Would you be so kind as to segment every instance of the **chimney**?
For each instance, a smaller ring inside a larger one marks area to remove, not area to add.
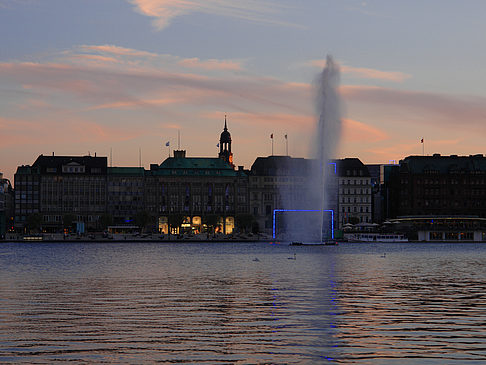
[[[174,158],[185,158],[186,156],[186,151],[184,150],[175,150],[173,151],[174,153]]]

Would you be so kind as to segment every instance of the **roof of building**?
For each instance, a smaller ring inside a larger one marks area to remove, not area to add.
[[[400,172],[409,172],[415,174],[435,174],[462,173],[468,173],[475,172],[486,173],[486,158],[482,155],[456,156],[458,155],[442,156],[438,154],[435,154],[431,156],[409,156],[400,162]]]
[[[311,168],[311,165],[313,160],[301,158],[293,158],[289,156],[270,156],[266,157],[258,157],[251,166],[251,171],[252,175],[265,176],[303,176],[307,175]]]
[[[220,143],[231,143],[231,136],[227,128],[226,115],[225,118],[225,122],[224,129],[220,136]]]
[[[206,175],[215,176],[235,176],[246,175],[242,170],[234,170],[232,166],[222,159],[218,158],[188,157],[169,157],[158,166],[152,166],[149,173],[153,175],[183,175],[202,176]]]
[[[371,177],[367,167],[357,158],[346,158],[337,160],[337,170],[338,176],[343,177]]]
[[[101,173],[106,173],[107,165],[107,157],[85,156],[54,156],[56,155],[48,156],[40,155],[36,160],[32,166],[34,169],[35,167],[39,168],[41,173],[48,173],[47,168],[56,168],[56,173],[60,173],[62,166],[69,165],[81,165],[89,168],[84,172],[89,173],[91,168],[99,168]]]
[[[115,175],[134,176],[144,176],[145,170],[143,167],[108,167],[107,172],[110,175]]]

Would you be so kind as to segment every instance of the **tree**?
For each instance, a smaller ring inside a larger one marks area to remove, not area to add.
[[[113,219],[112,215],[106,213],[106,214],[101,215],[98,221],[100,225],[102,230],[106,230],[108,226],[112,225],[113,223]]]
[[[183,214],[176,213],[174,214],[169,215],[168,219],[169,227],[169,238],[170,236],[172,227],[173,228],[180,228],[180,227],[184,221],[185,217]]]
[[[75,215],[68,213],[63,216],[63,224],[64,228],[71,229],[74,221],[75,221],[76,218]]]
[[[260,231],[259,223],[255,220],[252,223],[252,233],[254,234],[258,234]]]
[[[250,214],[238,214],[236,217],[236,223],[239,230],[241,231],[241,230],[245,232],[252,227],[252,224],[254,219],[252,215]]]
[[[144,211],[140,211],[135,215],[134,219],[137,226],[139,226],[141,233],[143,232],[152,219],[151,215],[148,212]]]
[[[31,231],[38,232],[41,227],[42,221],[42,217],[40,213],[32,213],[27,217],[26,226],[30,234]]]
[[[209,214],[211,215],[207,215],[204,217],[205,223],[209,229],[210,226],[210,233],[214,234],[215,227],[217,226],[219,219],[219,217],[218,216],[214,214]]]

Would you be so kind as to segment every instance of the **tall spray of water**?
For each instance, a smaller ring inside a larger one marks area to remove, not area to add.
[[[334,171],[329,164],[330,160],[334,158],[340,140],[342,124],[341,117],[341,104],[338,89],[340,81],[340,72],[339,67],[334,61],[331,55],[327,55],[326,64],[322,72],[317,79],[316,92],[317,122],[314,146],[315,150],[313,154],[315,160],[315,164],[311,171],[311,176],[309,180],[309,191],[312,198],[317,205],[313,208],[322,211],[329,207],[329,175]],[[328,230],[329,224],[331,218],[329,214],[324,213],[319,217],[320,223],[319,239],[323,239],[321,232]]]
[[[333,60],[331,56],[327,56],[326,65],[316,80],[315,87],[316,122],[312,132],[310,160],[293,163],[289,168],[293,170],[289,175],[301,176],[304,170],[305,182],[295,191],[287,191],[285,187],[281,187],[279,193],[281,201],[278,205],[287,213],[279,215],[279,225],[278,230],[285,232],[285,239],[312,242],[321,242],[324,235],[330,236],[331,216],[329,212],[322,213],[326,209],[334,209],[329,203],[329,174],[334,174],[334,166],[329,164],[330,159],[334,158],[341,134],[341,105],[338,92],[339,82],[339,67]]]

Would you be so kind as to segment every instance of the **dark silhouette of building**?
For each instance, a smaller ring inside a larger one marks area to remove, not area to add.
[[[78,222],[85,224],[90,228],[95,228],[101,214],[106,213],[106,189],[107,157],[77,156],[53,156],[40,155],[32,166],[19,166],[14,178],[16,195],[15,208],[15,227],[20,230],[27,228],[32,228],[55,232],[67,224],[67,220],[71,223]],[[34,224],[37,220],[40,224]]]
[[[431,156],[410,156],[400,161],[398,185],[399,189],[397,216],[451,215],[471,215],[486,218],[486,158],[482,155],[459,156],[455,155],[445,156],[435,154]]]
[[[228,131],[227,126],[226,116],[225,115],[225,120],[224,129],[220,136],[219,145],[220,148],[219,157],[220,158],[229,164],[233,167],[234,167],[233,160],[233,154],[231,151],[231,145],[232,141],[230,132]]]
[[[0,240],[5,236],[6,232],[10,230],[13,226],[14,200],[14,193],[11,185],[9,180],[3,177],[3,173],[0,173]]]

